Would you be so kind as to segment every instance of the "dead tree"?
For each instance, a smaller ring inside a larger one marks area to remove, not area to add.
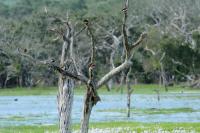
[[[145,37],[147,33],[142,33],[138,40],[134,43],[130,45],[129,45],[126,27],[126,22],[128,15],[128,0],[126,0],[125,4],[125,8],[123,9],[124,15],[123,23],[122,27],[123,39],[123,43],[125,54],[125,58],[123,63],[117,67],[114,68],[106,74],[97,82],[96,82],[94,73],[96,58],[95,59],[96,54],[96,50],[95,46],[96,40],[95,42],[95,37],[93,34],[93,29],[91,28],[91,24],[88,20],[84,20],[85,25],[91,39],[91,52],[90,63],[88,66],[88,70],[89,76],[87,77],[81,73],[74,72],[68,69],[65,69],[61,66],[52,65],[52,67],[60,73],[63,77],[67,77],[71,79],[72,80],[77,80],[83,82],[87,87],[86,93],[84,101],[83,113],[83,117],[81,123],[81,133],[87,133],[88,131],[89,125],[89,121],[91,113],[93,106],[97,104],[98,101],[100,101],[100,97],[98,96],[97,89],[104,85],[117,74],[118,74],[126,69],[130,68],[132,64],[131,60],[132,56],[132,53],[133,49],[137,47],[142,41]],[[68,37],[64,36],[64,44],[65,44],[71,41],[69,41],[69,35]],[[62,94],[65,99],[67,94],[68,96],[68,93],[64,93]],[[60,107],[61,110],[66,109],[65,106],[64,107]],[[64,120],[64,124],[66,127],[66,123]],[[73,87],[72,83],[71,85],[71,89]],[[67,130],[65,129],[67,128],[63,127],[64,129],[62,130]],[[63,103],[59,103],[60,106]],[[61,101],[63,100],[58,100]]]
[[[88,32],[91,39],[91,52],[90,63],[88,67],[88,71],[89,75],[88,80],[86,85],[87,87],[84,103],[83,112],[83,117],[81,123],[81,133],[86,133],[88,132],[89,124],[90,115],[92,110],[92,108],[99,100],[100,102],[100,97],[98,95],[96,88],[94,73],[96,56],[95,41],[95,40],[92,29],[91,28],[90,24],[87,19],[85,22]]]
[[[77,65],[75,61],[74,49],[74,38],[78,36],[85,28],[85,27],[80,30],[80,31],[75,33],[73,25],[71,23],[67,17],[67,21],[63,20],[59,18],[55,18],[56,21],[59,21],[63,27],[61,28],[54,28],[50,29],[50,31],[56,33],[58,37],[57,38],[57,39],[61,38],[63,40],[62,51],[60,57],[60,59],[56,60],[52,59],[52,60],[39,61],[34,58],[26,53],[22,52],[23,50],[18,49],[20,55],[27,57],[33,64],[42,65],[46,65],[55,70],[59,72],[58,89],[59,87],[57,98],[58,107],[59,119],[59,127],[60,133],[71,133],[72,131],[71,126],[72,122],[71,117],[74,93],[75,81],[76,80],[83,81],[81,82],[87,83],[87,78],[82,75],[78,70]],[[59,65],[56,65],[56,62],[60,61]]]
[[[131,82],[130,77],[131,71],[131,67],[130,67],[126,76],[126,80],[127,90],[127,117],[130,117],[130,113],[131,109],[130,106],[131,108],[131,95],[133,91],[133,89],[131,87]]]
[[[165,57],[165,52],[163,52],[163,53],[159,50],[155,52],[155,51],[151,49],[146,46],[145,49],[147,51],[152,54],[152,55],[156,60],[159,64],[158,68],[159,70],[159,88],[162,86],[166,87],[165,88],[166,93],[168,91],[167,84],[168,84],[166,78],[166,76],[163,64],[163,60]]]
[[[127,31],[126,27],[126,23],[128,16],[128,0],[125,1],[125,6],[122,11],[124,12],[124,16],[122,29],[123,33],[123,40],[125,56],[125,60],[129,60],[130,61],[133,55],[132,50],[141,43],[144,38],[145,38],[146,34],[147,33],[142,33],[140,37],[136,42],[131,45],[129,45]],[[131,117],[130,116],[131,95],[132,94],[133,90],[131,87],[130,75],[131,73],[131,66],[129,66],[128,71],[125,75],[125,72],[124,74],[126,78],[127,92],[127,117]],[[123,79],[123,76],[122,77]]]
[[[54,20],[64,25],[63,29],[57,28],[50,30],[60,36],[56,38],[62,38],[63,42],[59,66],[55,63],[59,60],[45,61],[38,61],[29,55],[25,54],[21,52],[21,55],[25,56],[31,60],[34,63],[44,64],[49,66],[55,70],[59,73],[59,90],[57,100],[58,98],[58,107],[60,127],[60,133],[71,133],[71,115],[73,99],[74,92],[73,92],[75,81],[80,81],[85,84],[87,88],[84,101],[83,113],[83,117],[81,123],[81,133],[87,133],[89,126],[89,121],[91,113],[93,106],[97,104],[98,101],[100,101],[100,97],[98,95],[97,90],[104,85],[111,79],[116,75],[125,70],[130,68],[132,64],[131,60],[132,54],[133,49],[137,47],[142,41],[145,37],[147,33],[142,33],[137,41],[133,44],[129,44],[128,39],[126,27],[126,23],[128,15],[128,0],[125,0],[125,8],[122,10],[124,14],[123,25],[122,24],[123,44],[125,53],[125,57],[123,62],[119,66],[115,67],[106,74],[96,82],[96,75],[94,75],[95,66],[96,60],[96,46],[95,48],[96,39],[94,35],[91,23],[89,20],[84,20],[84,27],[80,31],[75,33],[74,28],[68,18],[67,21],[57,18]],[[91,40],[91,46],[90,44],[91,49],[90,62],[88,65],[88,70],[89,76],[84,75],[80,70],[79,72],[75,59],[75,53],[73,49],[74,47],[74,38],[78,36],[83,30],[87,30],[89,36]]]
[[[122,38],[122,36],[117,37],[116,34],[115,36],[113,32],[115,31],[113,31],[111,35],[113,40],[113,44],[111,45],[112,49],[110,56],[110,61],[109,59],[110,63],[110,70],[114,69],[116,67],[114,62],[114,58],[116,54],[118,48],[120,44],[120,42]],[[108,82],[108,86],[110,90],[111,89],[113,85],[113,80],[112,79]]]
[[[60,129],[60,133],[71,133],[71,117],[72,107],[74,92],[75,81],[69,77],[66,76],[61,73],[59,75],[59,83],[58,81],[59,90],[57,98],[58,104],[59,119]],[[61,56],[60,61],[60,67],[66,69],[71,72],[74,72],[74,67],[73,63],[65,62],[66,60],[66,55],[67,47],[69,46],[71,51],[73,46],[73,30],[69,23],[67,23],[67,26],[68,32],[66,32],[63,36],[63,43]],[[70,56],[70,58],[73,58],[72,54],[73,52],[72,50]]]
[[[60,65],[58,66],[50,64],[49,65],[53,68],[59,72],[59,76],[58,87],[59,88],[57,98],[58,105],[59,121],[59,125],[60,133],[71,133],[71,116],[73,100],[74,93],[75,81],[74,79],[66,75],[63,71],[68,71],[71,73],[78,73],[75,61],[74,53],[73,49],[74,45],[74,38],[75,34],[74,32],[74,28],[69,20],[68,16],[67,15],[67,20],[65,21],[59,18],[56,18],[55,21],[59,21],[63,26],[63,28],[61,29],[52,29],[50,30],[58,35],[57,39],[58,38],[62,38],[63,42],[61,55],[60,60]]]

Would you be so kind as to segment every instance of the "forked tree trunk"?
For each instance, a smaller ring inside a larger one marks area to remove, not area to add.
[[[58,103],[59,121],[60,133],[70,133],[72,132],[71,127],[71,122],[72,106],[73,102],[74,90],[75,82],[71,77],[65,76],[62,74],[60,74],[59,80],[59,84],[58,100],[57,98]],[[67,54],[66,55],[66,50],[68,50],[68,46],[70,45],[70,52],[72,52],[73,44],[73,36],[68,36],[72,34],[71,33],[69,30],[70,34],[63,36],[70,39],[70,42],[67,42],[65,39],[63,44],[61,56],[60,63],[61,68],[64,68],[73,73],[74,71],[74,66],[72,62],[66,62],[66,58]],[[72,58],[71,54],[70,57]]]
[[[128,44],[128,37],[126,31],[126,22],[127,16],[128,0],[126,0],[125,3],[125,8],[123,9],[124,15],[122,30],[123,29],[124,44],[126,55],[126,57],[121,65],[113,69],[102,77],[95,85],[95,80],[93,74],[93,70],[95,66],[95,41],[93,33],[92,35],[92,30],[89,26],[89,23],[90,24],[88,20],[84,20],[84,23],[91,37],[92,47],[91,57],[91,61],[89,65],[89,77],[90,78],[86,79],[80,75],[76,75],[76,74],[70,71],[61,69],[64,67],[66,43],[70,40],[64,39],[63,49],[62,51],[60,67],[54,66],[54,68],[60,72],[62,74],[74,79],[83,81],[83,82],[87,84],[87,92],[85,97],[83,113],[83,116],[81,124],[81,133],[88,133],[89,125],[89,121],[92,109],[95,104],[99,101],[100,101],[100,97],[98,96],[97,89],[104,85],[114,76],[119,73],[128,68],[132,65],[131,59],[131,55],[132,49],[138,46],[146,36],[146,33],[142,33],[137,41],[135,42],[131,45]],[[70,126],[71,119],[70,114],[71,116],[71,109],[73,98],[73,90],[74,84],[73,80],[67,79],[65,79],[66,77],[61,76],[59,85],[60,85],[59,89],[58,102],[59,107],[60,123],[60,132],[63,133],[70,133],[71,131],[69,126]],[[68,25],[69,30],[72,29]],[[71,58],[73,59],[73,55],[71,55],[72,57]],[[73,42],[73,39],[70,41]],[[65,36],[62,38],[66,38]],[[69,36],[67,37],[70,37],[70,33]]]
[[[59,120],[60,133],[71,133],[71,116],[73,100],[74,92],[74,84],[75,86],[74,80],[71,79],[66,77],[60,76],[59,82],[59,86],[58,101]]]
[[[94,35],[93,35],[91,27],[90,27],[87,22],[86,25],[88,26],[87,28],[91,38],[91,48],[92,46],[91,53],[91,58],[88,70],[89,77],[87,83],[87,91],[85,97],[83,111],[83,117],[81,123],[81,133],[88,133],[89,125],[89,121],[92,109],[93,106],[96,105],[97,102],[100,101],[100,97],[99,97],[97,92],[97,88],[95,84],[94,75],[93,69],[95,68],[95,61],[96,57],[95,42]]]

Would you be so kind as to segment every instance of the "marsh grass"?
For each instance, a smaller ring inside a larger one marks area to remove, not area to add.
[[[0,96],[18,96],[37,95],[56,95],[57,93],[57,87],[36,87],[32,88],[14,88],[4,89],[0,89]],[[138,85],[132,85],[132,87],[134,90],[133,94],[156,94],[154,90],[159,88],[159,86],[155,84],[147,84],[149,85],[144,84],[140,84]],[[169,91],[167,92],[166,93],[164,87],[162,87],[160,88],[160,92],[161,94],[172,93],[200,93],[200,89],[182,88],[184,87],[178,86],[168,87]],[[120,86],[114,86],[114,87],[111,91],[107,91],[107,90],[104,85],[103,87],[98,90],[99,94],[109,95],[116,94],[120,94],[121,92],[116,90],[119,90]],[[75,94],[78,95],[83,95],[85,91],[85,86],[83,85],[81,86],[77,86],[75,89]],[[125,95],[126,91],[126,87],[124,86],[122,86],[123,92]]]
[[[133,109],[132,107],[131,112],[134,114],[167,114],[182,113],[186,113],[197,112],[197,110],[193,110],[192,108],[180,108],[164,109],[153,108],[145,109]],[[110,109],[102,110],[98,110],[96,111],[103,112],[115,112],[126,113],[126,109],[122,109],[124,108],[120,109]]]
[[[104,131],[125,131],[119,133],[126,133],[126,131],[128,131],[127,133],[135,133],[133,132],[139,133],[143,132],[150,133],[157,133],[161,131],[165,132],[166,133],[170,132],[171,133],[175,132],[178,133],[199,133],[200,131],[200,123],[146,123],[128,122],[103,122],[99,123],[91,123],[90,126],[90,131],[98,131],[98,130],[102,131],[106,130]],[[38,125],[34,126],[22,126],[12,127],[0,128],[0,133],[58,133],[58,126],[56,125]],[[73,126],[73,130],[77,132],[75,133],[79,133],[78,132],[80,125],[78,124],[74,124]]]

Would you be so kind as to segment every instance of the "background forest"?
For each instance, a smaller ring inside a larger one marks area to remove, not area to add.
[[[96,48],[98,52],[97,58],[97,68],[96,72],[100,76],[108,71],[113,62],[117,67],[121,62],[121,54],[124,50],[120,50],[122,46],[122,40],[120,40],[121,32],[122,17],[123,13],[121,11],[122,5],[120,0],[5,0],[0,0],[0,88],[21,86],[19,87],[48,86],[56,86],[58,79],[54,72],[45,66],[39,65],[29,58],[22,55],[22,53],[26,53],[36,60],[41,60],[58,59],[62,49],[62,42],[59,38],[55,38],[55,34],[50,31],[55,25],[59,26],[59,18],[65,19],[68,11],[71,20],[76,26],[78,31],[82,27],[84,19],[89,19],[95,29],[95,36],[97,41]],[[162,82],[168,85],[184,83],[185,85],[199,88],[200,84],[200,13],[200,1],[198,0],[135,0],[131,0],[129,6],[129,17],[127,25],[129,41],[135,41],[143,31],[147,32],[148,36],[141,46],[134,51],[131,77],[132,83],[134,80],[140,83],[157,83]],[[80,66],[84,66],[88,62],[89,52],[87,44],[91,40],[85,39],[86,34],[82,34],[75,40],[76,54],[80,57],[84,57],[82,61],[79,61]],[[115,53],[117,56],[111,61],[111,46],[114,42],[112,35],[118,37],[119,43],[119,50]],[[120,82],[119,74],[114,80],[117,84]]]

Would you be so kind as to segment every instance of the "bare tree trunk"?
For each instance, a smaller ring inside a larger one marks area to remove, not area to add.
[[[168,92],[168,90],[166,82],[166,77],[164,69],[163,64],[164,63],[160,62],[161,72],[162,84],[165,88],[165,91]]]
[[[89,78],[87,82],[87,90],[84,102],[83,115],[82,121],[81,124],[81,133],[88,133],[89,123],[89,121],[92,109],[93,106],[96,105],[97,102],[100,101],[100,97],[99,97],[97,92],[97,88],[95,84],[94,77],[95,60],[96,55],[95,44],[95,42],[94,35],[93,35],[91,27],[88,25],[87,24],[88,31],[90,35],[91,39],[91,58],[88,70],[89,76]]]
[[[6,79],[5,79],[3,88],[6,88],[7,86],[8,79],[8,75],[6,73]]]
[[[59,125],[60,133],[71,133],[71,115],[73,102],[74,90],[75,82],[72,78],[65,76],[61,74],[60,73],[59,80],[59,90],[57,98],[58,103],[59,121]],[[74,67],[73,65],[69,65],[69,67],[67,69],[71,72],[73,72]],[[62,60],[61,61],[62,63]]]
[[[87,91],[84,102],[83,113],[83,117],[81,123],[81,133],[88,133],[89,125],[89,121],[92,109],[95,104],[99,101],[100,101],[100,97],[98,96],[97,89],[104,85],[117,74],[128,68],[132,65],[131,59],[132,55],[132,50],[140,44],[146,36],[147,35],[146,33],[142,33],[137,41],[135,42],[131,45],[128,44],[128,37],[126,31],[126,24],[128,4],[128,0],[126,0],[125,9],[123,9],[125,15],[123,23],[123,29],[124,45],[126,54],[126,58],[125,58],[123,63],[106,74],[95,84],[95,80],[93,70],[95,67],[95,53],[96,55],[95,44],[94,35],[92,34],[92,30],[90,27],[90,23],[88,20],[84,20],[84,23],[88,32],[91,37],[92,46],[91,53],[91,58],[90,56],[91,61],[89,65],[89,78],[86,77],[81,75],[77,70],[77,74],[68,70],[63,69],[64,65],[64,61],[65,54],[66,44],[69,40],[68,41],[67,36],[63,36],[64,41],[61,59],[60,67],[56,66],[57,65],[52,65],[54,69],[61,73],[60,80],[61,82],[58,84],[60,85],[59,89],[58,101],[60,117],[60,131],[61,133],[65,133],[69,132],[70,133],[70,129],[69,126],[71,125],[66,123],[70,123],[71,108],[73,99],[73,95],[69,94],[73,94],[73,90],[74,84],[70,79],[66,79],[65,75],[66,76],[72,79],[79,80],[83,82],[87,85]],[[71,57],[75,66],[75,61],[72,56],[73,51],[71,49]],[[68,23],[68,28],[66,29],[72,30]],[[71,37],[71,34],[68,34],[68,38]],[[73,39],[69,41],[73,42]],[[55,31],[56,33],[56,30],[52,30]],[[69,100],[68,102],[66,101]]]
[[[107,89],[107,91],[111,91],[112,87],[112,83],[113,85],[112,81],[113,83],[112,79],[108,81],[109,82],[105,84],[105,85]]]
[[[159,85],[158,89],[153,90],[156,92],[157,96],[157,100],[159,103],[160,99],[160,92],[162,84],[162,77],[160,73],[159,80]]]
[[[19,79],[19,87],[22,87],[22,75],[20,73],[19,77],[18,81]]]
[[[131,67],[130,67],[127,74],[126,78],[127,90],[127,117],[130,117],[130,113],[131,101],[131,95],[133,91],[133,89],[131,89],[130,75],[131,73]]]
[[[60,76],[59,83],[59,87],[58,100],[58,105],[59,117],[59,121],[60,133],[71,133],[71,116],[73,100],[74,92],[74,84],[75,86],[74,80],[71,79],[66,77]]]
[[[120,93],[123,94],[123,87],[125,80],[126,76],[123,70],[122,72],[120,82],[120,86],[119,90],[120,88]]]
[[[81,133],[88,133],[89,125],[89,121],[92,109],[92,108],[96,103],[98,101],[95,101],[95,97],[93,95],[93,89],[92,91],[90,87],[88,87],[85,98],[84,102],[83,117],[81,123]]]
[[[59,121],[60,133],[70,133],[72,132],[71,127],[71,117],[73,101],[74,91],[75,82],[72,78],[65,76],[62,74],[60,74],[59,79],[59,90],[57,99],[58,103]],[[72,32],[73,32],[69,24],[68,27],[70,29],[68,34],[64,35],[63,38],[67,38],[69,39],[68,41],[70,42],[67,42],[67,39],[64,39],[61,56],[60,63],[60,67],[73,73],[74,73],[75,69],[74,67],[75,67],[72,62],[68,62],[67,64],[66,55],[67,57],[66,50],[67,52],[69,45],[70,47],[70,53],[69,57],[73,59],[73,39]]]

